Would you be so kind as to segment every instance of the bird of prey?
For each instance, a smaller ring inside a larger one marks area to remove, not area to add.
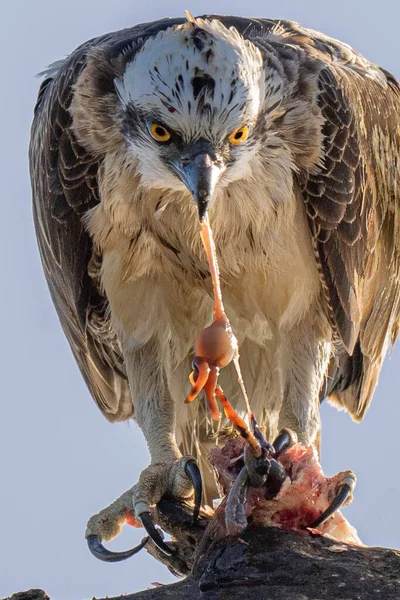
[[[400,88],[394,76],[370,62],[347,45],[290,21],[212,16],[165,19],[94,38],[48,69],[39,92],[32,129],[30,156],[35,226],[46,278],[60,321],[88,388],[105,417],[111,422],[134,418],[142,430],[150,450],[151,465],[143,471],[137,484],[109,509],[90,519],[87,534],[109,540],[118,530],[128,507],[146,524],[152,506],[166,493],[179,498],[190,498],[197,475],[194,458],[201,468],[207,502],[216,494],[205,458],[227,428],[224,420],[213,424],[201,402],[184,405],[195,338],[213,319],[210,273],[199,235],[199,220],[207,213],[214,231],[225,307],[238,340],[243,374],[253,410],[270,440],[282,428],[294,429],[303,445],[318,444],[320,433],[320,400],[326,398],[360,422],[370,404],[385,353],[398,334],[400,291]],[[244,409],[232,365],[220,372],[224,392],[240,413]]]

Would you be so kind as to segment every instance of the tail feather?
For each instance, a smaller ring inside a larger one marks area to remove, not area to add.
[[[377,361],[373,361],[369,357],[362,353],[359,342],[357,342],[352,356],[345,353],[332,359],[335,364],[333,370],[331,367],[331,378],[326,390],[326,396],[329,402],[338,408],[347,410],[355,421],[361,421],[370,404],[374,392],[377,385],[383,357]]]

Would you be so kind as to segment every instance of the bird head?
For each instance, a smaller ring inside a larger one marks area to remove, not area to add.
[[[196,202],[200,219],[204,217],[217,188],[250,174],[252,161],[262,143],[260,115],[264,99],[265,78],[261,53],[255,45],[245,39],[233,28],[228,29],[219,22],[191,18],[188,22],[163,31],[147,41],[126,66],[124,73],[114,81],[123,108],[122,131],[131,154],[135,157],[143,184],[155,188],[189,191]]]

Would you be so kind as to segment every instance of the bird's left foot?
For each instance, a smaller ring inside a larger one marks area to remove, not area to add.
[[[250,513],[254,521],[271,526],[280,526],[286,529],[318,529],[323,533],[332,534],[335,538],[341,536],[344,542],[352,537],[351,527],[342,515],[336,514],[339,509],[351,502],[356,480],[355,474],[348,470],[329,478],[325,477],[313,448],[298,444],[295,434],[287,430],[283,430],[276,439],[271,450],[265,448],[260,456],[256,456],[249,445],[245,445],[241,455],[242,468],[238,471],[233,469],[227,471],[225,467],[219,472],[222,482],[229,489],[225,510],[225,520],[226,532],[230,535],[237,535],[246,528]],[[216,453],[213,464],[218,472],[218,457]],[[225,461],[219,461],[222,467]]]
[[[247,526],[246,503],[249,487],[266,487],[269,499],[274,498],[279,492],[286,477],[285,469],[277,460],[280,454],[297,442],[297,435],[289,429],[282,430],[277,437],[272,445],[265,441],[255,421],[252,424],[254,433],[261,445],[262,451],[260,456],[255,455],[251,446],[247,444],[244,449],[244,465],[233,484],[228,495],[225,514],[225,522],[228,535],[236,535]]]
[[[181,498],[190,498],[194,487],[194,498],[193,521],[197,519],[201,503],[202,489],[201,475],[196,462],[192,457],[184,457],[174,462],[153,463],[141,473],[138,483],[119,497],[116,501],[89,519],[85,535],[90,550],[95,557],[108,562],[114,562],[124,560],[139,552],[147,543],[151,539],[156,546],[167,555],[171,555],[174,551],[165,542],[161,531],[154,525],[151,514],[151,505],[155,504],[165,495]],[[108,541],[118,536],[125,522],[136,527],[144,526],[148,534],[138,546],[122,552],[111,552],[103,546],[103,541]]]

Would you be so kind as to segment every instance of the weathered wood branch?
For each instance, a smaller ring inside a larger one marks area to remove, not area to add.
[[[208,520],[204,517],[196,527],[192,527],[189,513],[182,507],[163,501],[160,505],[157,520],[164,529],[176,535],[179,552],[169,565],[173,572],[191,572],[185,579],[177,583],[145,591],[113,598],[108,600],[246,600],[250,598],[254,600],[400,600],[400,551],[383,548],[364,548],[336,542],[321,536],[308,533],[286,532],[276,528],[261,528],[250,525],[240,537],[215,540],[205,532]],[[48,600],[48,596],[38,590],[13,595],[10,600]],[[159,559],[159,555],[153,547],[148,550]]]

